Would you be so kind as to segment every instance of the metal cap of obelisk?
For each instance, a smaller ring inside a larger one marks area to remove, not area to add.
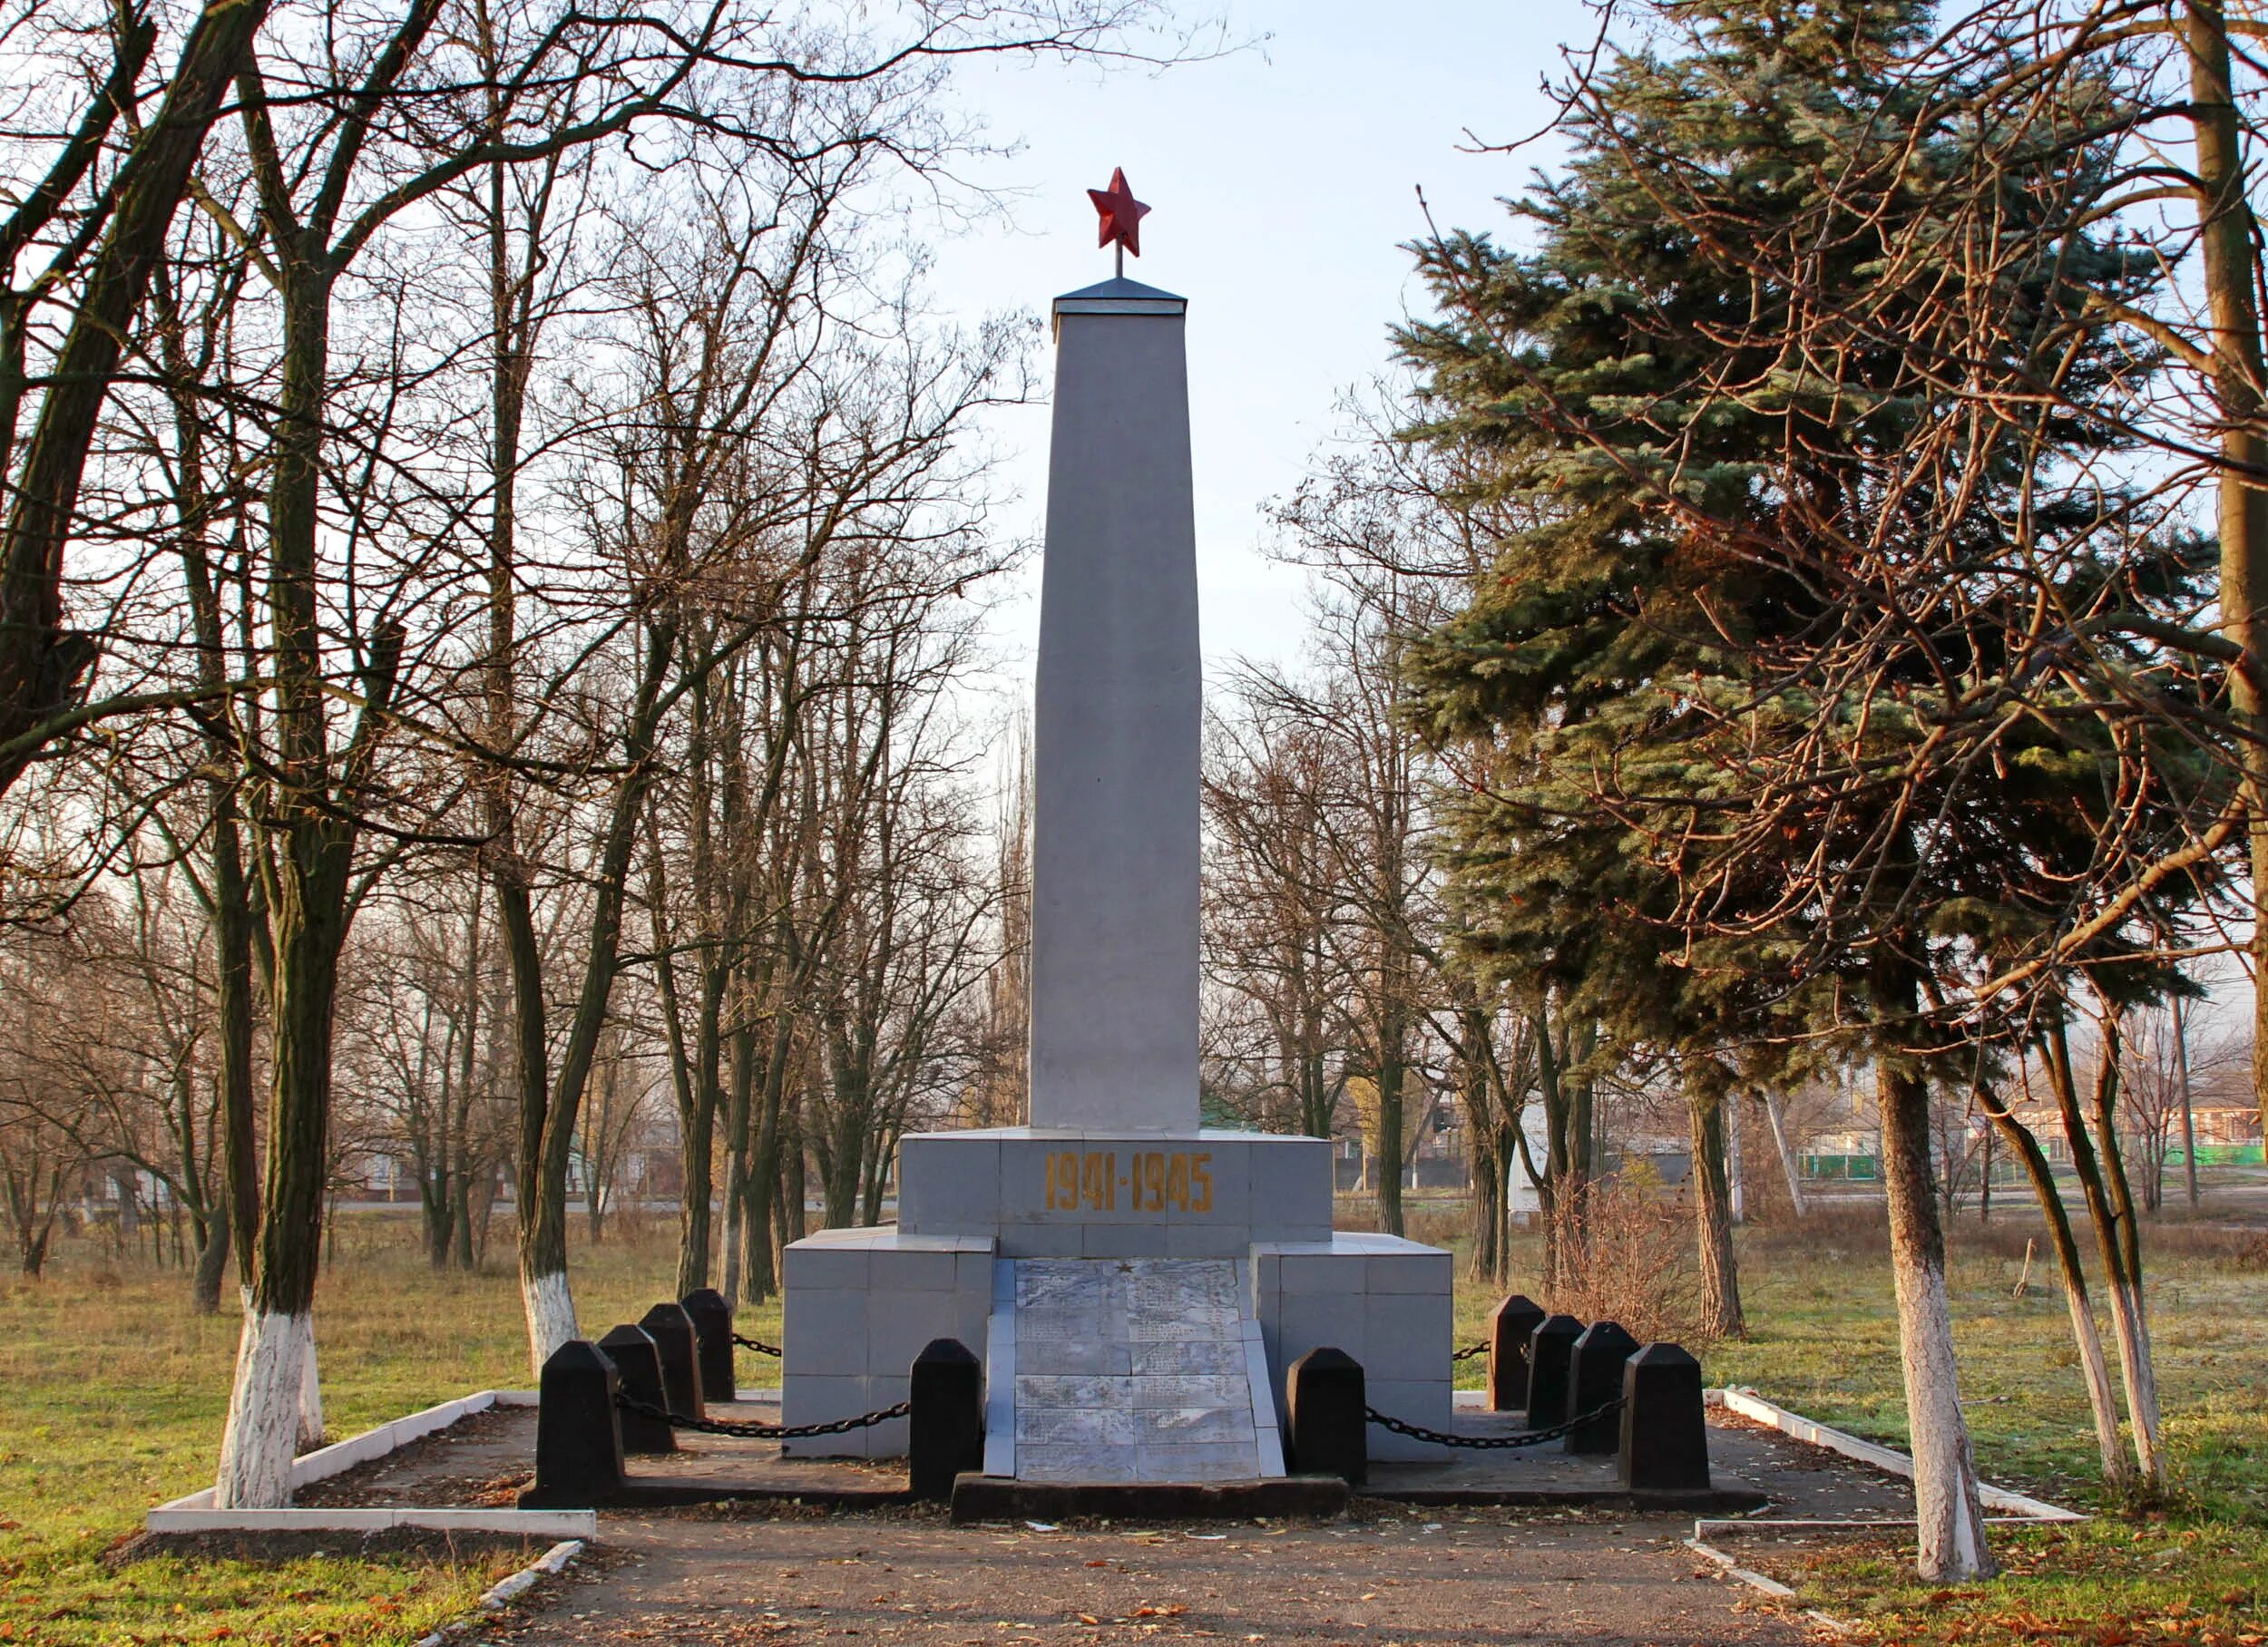
[[[1030,1123],[1036,1128],[1193,1132],[1198,1125],[1199,654],[1183,298],[1119,277],[1055,300],[1057,351],[1035,704]],[[1148,211],[1117,171],[1109,190],[1089,190],[1102,219],[1100,244],[1139,253],[1138,222]]]

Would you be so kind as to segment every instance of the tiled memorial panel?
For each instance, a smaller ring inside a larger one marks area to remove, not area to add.
[[[1012,1402],[995,1400],[994,1412],[1012,1424],[1013,1447],[988,1456],[988,1468],[1006,1467],[1025,1480],[1188,1481],[1241,1479],[1283,1473],[1273,1406],[1251,1379],[1258,1323],[1245,1309],[1237,1265],[1222,1260],[1023,1260],[1002,1262],[1002,1303],[1012,1312]]]

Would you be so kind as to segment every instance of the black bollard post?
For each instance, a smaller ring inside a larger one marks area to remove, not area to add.
[[[1529,1375],[1528,1347],[1534,1330],[1545,1318],[1546,1311],[1525,1295],[1512,1294],[1500,1302],[1491,1317],[1488,1396],[1490,1410],[1500,1412],[1524,1408],[1527,1399]]]
[[[620,1381],[613,1363],[591,1341],[577,1339],[563,1345],[546,1360],[540,1375],[535,1483],[529,1496],[546,1507],[590,1507],[620,1492],[624,1480],[623,1447],[619,1411],[613,1403]]]
[[[652,1338],[640,1327],[626,1323],[613,1327],[598,1341],[598,1348],[616,1367],[621,1393],[627,1398],[668,1410],[669,1403],[659,1350]],[[675,1432],[666,1421],[624,1408],[620,1415],[624,1452],[632,1456],[676,1451]]]
[[[983,1415],[982,1367],[978,1358],[958,1340],[934,1339],[913,1361],[909,1383],[908,1466],[910,1488],[917,1498],[937,1502],[950,1502],[956,1475],[963,1471],[981,1471],[983,1466]]]
[[[1336,1348],[1322,1347],[1299,1357],[1286,1371],[1288,1427],[1285,1440],[1291,1453],[1290,1468],[1300,1475],[1337,1475],[1353,1486],[1363,1486],[1367,1476],[1367,1408],[1364,1372],[1360,1364]]]
[[[703,1400],[729,1401],[737,1398],[731,1308],[719,1291],[710,1287],[689,1291],[680,1301],[695,1329]]]
[[[1571,1315],[1553,1314],[1541,1321],[1531,1333],[1528,1353],[1529,1379],[1525,1412],[1529,1425],[1539,1428],[1558,1423],[1568,1418],[1569,1369],[1573,1343],[1584,1329]]]
[[[700,1418],[706,1417],[694,1325],[684,1308],[672,1301],[654,1305],[638,1323],[653,1340],[660,1354],[668,1408],[673,1415]]]
[[[1618,1477],[1622,1486],[1632,1490],[1706,1491],[1711,1487],[1701,1365],[1677,1344],[1658,1342],[1647,1345],[1624,1362],[1619,1439]]]
[[[1615,1321],[1595,1322],[1575,1340],[1569,1355],[1568,1418],[1576,1418],[1613,1402],[1621,1392],[1624,1361],[1639,1348],[1636,1340]],[[1605,1455],[1617,1451],[1620,1428],[1618,1412],[1608,1412],[1570,1429],[1566,1438],[1566,1450],[1575,1454]]]

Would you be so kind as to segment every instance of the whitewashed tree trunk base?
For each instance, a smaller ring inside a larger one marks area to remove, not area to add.
[[[291,1472],[299,1429],[305,1365],[312,1340],[311,1320],[305,1314],[247,1312],[215,1485],[214,1508],[285,1508],[291,1501]]]
[[[1949,1299],[1941,1269],[1893,1253],[1902,1361],[1910,1424],[1921,1576],[1938,1583],[1991,1575],[1997,1569],[1985,1543],[1981,1506],[1968,1431],[1960,1404]]]
[[[2086,1296],[2066,1276],[2064,1287],[2077,1350],[2088,1398],[2106,1483],[2115,1486],[2123,1483],[2127,1474],[2116,1408],[2101,1338]]]
[[[2165,1467],[2160,1443],[2161,1423],[2145,1304],[2138,1290],[2114,1278],[2107,1289],[2126,1399],[2136,1460],[2143,1481],[2152,1489],[2162,1490],[2165,1484]]]
[[[523,1277],[523,1291],[532,1368],[539,1380],[543,1364],[559,1349],[578,1337],[576,1312],[567,1275],[561,1271]]]
[[[310,1316],[300,1318],[305,1323],[306,1340],[303,1350],[298,1403],[298,1450],[301,1452],[314,1451],[323,1445],[325,1428],[317,1351]]]

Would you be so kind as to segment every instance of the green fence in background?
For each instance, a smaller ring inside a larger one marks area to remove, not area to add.
[[[1872,1182],[1879,1178],[1877,1159],[1870,1155],[1808,1155],[1802,1157],[1802,1174],[1808,1179]]]
[[[1806,1180],[1872,1183],[1880,1181],[1878,1160],[1871,1155],[1806,1155],[1802,1157],[1802,1174]],[[2237,1145],[2204,1145],[2197,1147],[2197,1162],[2202,1166],[2257,1166],[2266,1165],[2262,1143]],[[1996,1159],[1993,1174],[1996,1183],[2018,1183],[2022,1174],[2014,1164]],[[2169,1149],[2165,1161],[2168,1168],[2179,1168],[2185,1163],[2183,1151],[2177,1144]],[[2133,1156],[2129,1157],[2130,1166],[2137,1164]]]
[[[2263,1156],[2263,1145],[2259,1143],[2240,1145],[2204,1145],[2197,1147],[2196,1157],[2199,1165],[2268,1165]],[[2175,1145],[2169,1149],[2166,1159],[2169,1165],[2181,1165],[2185,1161],[2185,1153],[2179,1145]]]

